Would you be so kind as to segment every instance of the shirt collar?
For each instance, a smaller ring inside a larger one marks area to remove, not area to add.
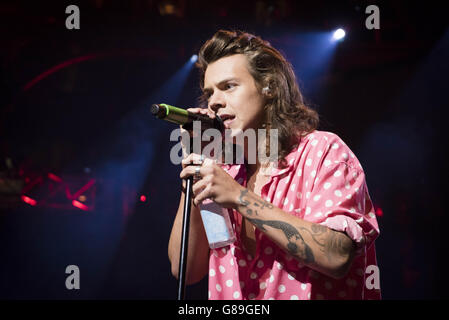
[[[307,140],[310,133],[305,133],[301,135],[301,139],[299,145],[287,155],[285,159],[286,161],[286,166],[282,168],[278,167],[278,162],[270,162],[269,168],[265,169],[265,174],[273,177],[281,175],[290,171],[295,168],[298,156],[298,153],[302,150],[303,146],[303,142]],[[227,170],[234,169],[235,173],[239,172],[242,168],[245,169],[245,164],[235,164],[237,165],[229,164],[221,164]]]
[[[278,176],[288,172],[292,170],[297,166],[297,162],[299,157],[299,154],[304,146],[304,142],[309,139],[308,135],[310,134],[308,133],[303,133],[299,142],[298,146],[288,154],[285,158],[286,162],[286,166],[282,168],[278,167],[278,163],[272,162],[270,165],[271,169],[270,167],[271,172],[267,172],[268,175],[274,176]]]
[[[294,167],[295,161],[295,153],[297,152],[293,152],[286,157],[287,165],[286,167],[282,168],[278,168],[276,162],[270,162],[270,164],[266,169],[262,169],[262,173],[266,175],[274,177],[277,176],[281,175],[289,171]],[[232,173],[235,175],[242,169],[246,172],[246,168],[244,164],[221,164],[222,168],[226,170],[227,172]]]

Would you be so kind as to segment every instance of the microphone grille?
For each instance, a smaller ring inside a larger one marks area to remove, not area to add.
[[[159,113],[160,107],[158,104],[152,104],[151,107],[151,112],[153,115],[157,115]]]

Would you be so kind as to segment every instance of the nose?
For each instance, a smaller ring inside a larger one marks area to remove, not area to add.
[[[226,105],[225,100],[223,94],[218,91],[216,91],[209,97],[208,108],[215,113],[217,113],[220,108],[224,108]]]

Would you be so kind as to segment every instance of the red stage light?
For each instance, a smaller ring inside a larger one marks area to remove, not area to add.
[[[50,173],[48,173],[48,178],[54,181],[58,182],[62,182],[62,179],[54,174]]]
[[[380,217],[384,216],[383,215],[383,211],[380,207],[376,207],[378,208],[375,210],[376,215]]]
[[[146,197],[145,195],[141,195],[140,197],[140,201],[143,202],[145,202],[147,198]]]
[[[93,59],[102,56],[99,54],[89,54],[91,55],[87,55],[79,57],[74,58],[61,63],[51,68],[40,74],[33,79],[29,82],[23,87],[23,91],[27,91],[37,83],[52,74],[71,65],[79,63],[84,61]]]
[[[88,211],[87,210],[89,209],[88,206],[87,206],[76,200],[73,200],[72,203],[72,205],[82,210]]]
[[[37,201],[24,195],[22,195],[21,198],[24,202],[30,205],[35,206],[37,203]]]

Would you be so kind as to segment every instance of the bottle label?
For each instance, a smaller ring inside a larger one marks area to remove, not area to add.
[[[223,210],[222,207],[211,201],[210,203],[202,203],[200,211],[202,218],[203,224],[205,229],[209,244],[212,244],[229,240],[231,237],[225,217],[223,214]]]

